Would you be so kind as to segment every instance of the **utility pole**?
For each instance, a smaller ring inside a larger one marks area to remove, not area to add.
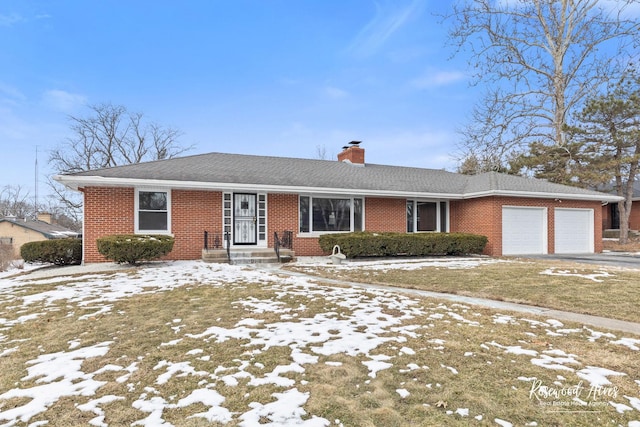
[[[38,213],[38,145],[36,145],[35,160],[35,182],[34,203],[34,214],[36,219],[37,219]]]

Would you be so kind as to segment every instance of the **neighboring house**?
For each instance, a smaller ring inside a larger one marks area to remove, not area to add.
[[[67,229],[61,226],[52,223],[50,214],[46,213],[38,213],[37,220],[23,219],[19,219],[15,217],[0,217],[0,244],[11,245],[16,257],[20,257],[20,249],[22,245],[29,242],[70,237],[78,237],[79,233]]]
[[[603,229],[608,230],[619,230],[620,226],[620,217],[617,203],[612,203],[603,206]],[[629,229],[638,231],[640,228],[640,182],[635,182],[633,187],[632,204],[631,213],[629,219]],[[615,193],[615,189],[611,192]]]
[[[168,259],[199,259],[202,255],[204,231],[216,237],[217,246],[226,231],[230,237],[230,250],[274,247],[274,233],[292,232],[293,248],[297,256],[322,255],[318,240],[320,234],[364,230],[376,232],[465,232],[488,236],[485,253],[493,256],[526,254],[601,252],[602,248],[602,203],[619,201],[617,196],[515,176],[493,173],[470,176],[439,170],[381,165],[364,163],[365,150],[355,142],[341,152],[335,161],[214,153],[177,158],[56,176],[57,181],[84,194],[84,262],[105,262],[96,247],[96,238],[117,233],[158,233],[174,235],[176,244]]]

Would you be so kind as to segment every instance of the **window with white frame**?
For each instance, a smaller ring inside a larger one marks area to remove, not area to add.
[[[171,204],[169,191],[149,190],[136,190],[136,232],[170,233],[170,206]]]
[[[305,233],[330,232],[338,232],[363,231],[363,200],[360,198],[341,198],[300,196],[299,204],[300,232]]]
[[[407,232],[448,232],[448,206],[446,201],[433,201],[407,200],[406,209],[407,215]]]

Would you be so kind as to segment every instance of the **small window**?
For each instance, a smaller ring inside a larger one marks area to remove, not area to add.
[[[448,216],[447,203],[444,201],[435,202],[429,201],[424,201],[408,200],[406,206],[407,228],[407,232],[446,232],[448,228]]]
[[[13,241],[13,238],[11,237],[0,237],[0,245],[12,245]]]
[[[170,197],[168,192],[164,191],[145,191],[139,190],[137,196],[137,232],[150,232],[165,233],[169,232],[169,215]]]
[[[432,202],[416,202],[416,210],[417,214],[416,223],[417,221],[416,231],[420,232],[433,231],[438,231],[437,220],[438,213],[437,208],[438,203]]]
[[[299,228],[300,232],[305,233],[310,232],[310,222],[309,213],[310,197],[306,196],[301,196],[299,200],[299,220],[300,224]]]

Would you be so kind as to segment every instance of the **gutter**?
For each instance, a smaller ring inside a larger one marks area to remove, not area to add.
[[[249,184],[191,181],[162,180],[129,178],[114,178],[98,176],[89,176],[77,177],[65,175],[55,175],[53,179],[71,189],[77,191],[82,187],[110,187],[161,188],[226,191],[243,191],[273,193],[337,195],[351,196],[356,195],[375,197],[415,198],[459,200],[496,196],[527,198],[578,200],[588,201],[617,202],[624,199],[619,196],[602,193],[590,194],[566,193],[527,192],[508,190],[491,190],[469,193],[439,193],[404,191],[345,188],[311,187]]]
[[[113,178],[96,176],[79,179],[64,175],[57,175],[52,178],[73,190],[79,191],[80,187],[124,187],[147,188],[165,188],[199,190],[232,191],[244,191],[274,193],[307,194],[357,195],[368,196],[410,198],[461,199],[462,195],[455,193],[437,193],[406,191],[341,188],[289,186],[273,185],[228,183],[191,181],[185,181]]]

